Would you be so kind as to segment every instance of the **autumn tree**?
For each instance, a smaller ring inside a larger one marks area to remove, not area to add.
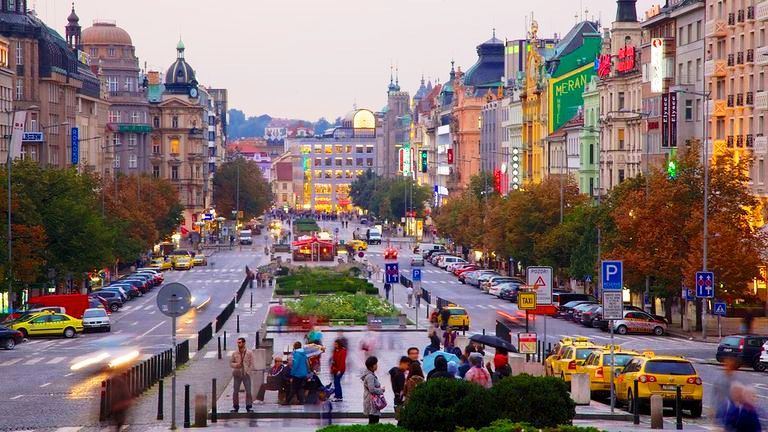
[[[214,195],[214,202],[217,212],[222,215],[230,215],[237,209],[243,212],[246,220],[264,213],[273,203],[273,194],[270,186],[263,176],[259,165],[254,161],[239,157],[221,165],[216,172],[213,179]],[[235,201],[239,198],[239,203]]]

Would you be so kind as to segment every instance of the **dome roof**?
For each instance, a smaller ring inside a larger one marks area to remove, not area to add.
[[[70,14],[67,19],[69,23],[71,23],[76,24],[79,20],[79,18],[76,13],[74,7],[74,2],[73,4],[72,9]]]
[[[97,21],[90,27],[83,30],[81,35],[83,45],[121,45],[132,46],[132,41],[130,36],[126,31],[119,27],[117,27],[115,22]]]
[[[477,46],[478,60],[466,73],[464,77],[464,84],[478,88],[498,86],[504,73],[504,43],[495,37],[495,31],[493,37],[487,41]]]
[[[166,73],[165,80],[166,88],[172,90],[175,88],[184,91],[190,86],[194,86],[198,83],[195,78],[195,70],[185,61],[184,54],[185,48],[183,42],[180,40],[177,46],[177,59],[168,69]]]

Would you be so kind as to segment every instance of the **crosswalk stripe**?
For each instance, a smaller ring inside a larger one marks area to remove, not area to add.
[[[82,428],[82,426],[78,426],[74,427],[61,427],[56,429],[55,432],[77,432],[81,430]]]
[[[154,305],[150,305],[146,306],[143,310],[148,311],[154,308],[156,306]]]
[[[205,359],[209,359],[213,358],[217,356],[217,351],[209,351],[205,353],[204,357]]]
[[[24,365],[32,365],[40,362],[44,358],[40,357],[35,357],[37,358],[33,358],[25,362]]]
[[[45,364],[56,364],[61,362],[66,359],[64,358],[66,357],[54,357],[54,358],[46,362]]]
[[[0,366],[9,366],[19,362],[24,359],[20,358],[17,358],[19,359],[15,359],[9,360],[3,363],[0,363]]]

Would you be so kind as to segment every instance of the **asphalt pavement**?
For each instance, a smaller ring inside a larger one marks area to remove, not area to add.
[[[72,339],[54,338],[41,338],[31,339],[19,345],[12,351],[0,351],[0,375],[3,379],[0,394],[0,430],[18,430],[57,427],[61,425],[86,424],[98,407],[100,382],[108,376],[102,368],[88,368],[77,371],[69,370],[73,363],[106,352],[139,351],[141,358],[147,358],[171,347],[171,321],[158,310],[155,297],[161,287],[156,287],[144,296],[130,301],[119,311],[111,315],[112,329],[111,333],[86,333]],[[177,321],[177,342],[190,339],[190,350],[196,349],[197,331],[213,320],[228,303],[243,281],[245,265],[253,266],[259,257],[263,257],[263,250],[247,247],[236,247],[229,251],[219,251],[209,258],[209,264],[184,271],[165,271],[165,283],[178,282],[185,284],[197,299],[210,297],[208,304],[200,310],[193,310]]]

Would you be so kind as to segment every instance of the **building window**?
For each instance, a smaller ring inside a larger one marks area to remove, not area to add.
[[[135,111],[133,111],[131,115],[131,122],[134,123],[139,123],[140,121],[140,116],[139,112]]]
[[[356,166],[362,166],[363,164],[363,158],[356,158]]]
[[[353,164],[353,158],[346,158],[346,165],[348,166],[352,166]]]
[[[179,179],[178,170],[178,166],[172,166],[171,169],[171,179],[173,180],[177,180]]]
[[[624,149],[625,141],[625,131],[623,128],[619,128],[618,131],[618,138],[619,150],[623,150]]]
[[[160,118],[156,116],[153,119],[153,124],[155,128],[160,128]]]
[[[594,144],[590,144],[589,147],[589,163],[590,165],[594,164]]]
[[[180,143],[178,138],[174,138],[170,140],[170,153],[173,154],[177,154],[181,153],[179,151]]]
[[[116,53],[116,51],[114,47],[109,47],[108,50],[108,57],[115,57]]]
[[[21,77],[16,80],[16,96],[15,100],[24,100],[24,81]]]
[[[109,92],[113,93],[118,91],[118,78],[115,76],[108,76],[107,78],[108,88]]]
[[[113,140],[112,138],[113,143],[113,147],[114,145],[116,147],[121,145],[121,142],[120,135],[116,133],[114,134],[113,135]]]
[[[134,91],[134,81],[133,77],[126,77],[125,80],[124,86],[124,90],[131,92]]]
[[[24,64],[24,60],[23,49],[22,41],[17,41],[16,44],[16,65],[22,65]]]
[[[94,47],[90,48],[90,56],[92,57],[96,57],[98,52],[97,48],[92,48]]]
[[[132,133],[128,135],[128,143],[129,147],[135,147],[137,144],[137,138],[136,134]]]
[[[137,168],[137,155],[133,154],[132,153],[129,157],[129,168],[133,169]]]
[[[120,154],[116,155],[115,156],[113,163],[113,168],[118,169],[120,168]]]
[[[343,165],[343,159],[341,158],[335,158],[335,166],[339,167]]]
[[[595,196],[594,185],[594,179],[595,178],[591,177],[589,179],[589,192],[590,196]]]
[[[332,158],[328,157],[326,158],[325,159],[325,166],[332,166]]]
[[[689,99],[688,98],[685,102],[685,113],[684,113],[686,122],[687,121],[692,121],[693,119],[693,100]]]
[[[282,202],[286,202],[287,204],[288,198],[288,194],[284,193],[282,195]]]
[[[366,149],[366,153],[373,153],[373,146],[367,146]]]
[[[16,11],[16,0],[8,0],[8,10],[14,12]]]
[[[152,170],[152,174],[153,178],[160,178],[160,167],[157,165],[153,165]]]
[[[108,113],[108,122],[111,123],[119,123],[120,121],[120,113],[119,111],[109,110]]]
[[[157,137],[153,137],[153,146],[152,148],[153,154],[160,154],[161,152],[161,148],[160,139]]]
[[[179,126],[178,118],[177,116],[173,116],[172,119],[172,128],[173,128],[177,129]]]
[[[623,169],[619,169],[618,172],[618,183],[620,184],[624,181],[625,177],[624,171]]]
[[[371,158],[367,158],[366,161],[367,166],[369,167],[373,167],[373,159]]]
[[[619,110],[623,110],[625,107],[625,93],[623,92],[619,92],[618,95],[618,108]]]

